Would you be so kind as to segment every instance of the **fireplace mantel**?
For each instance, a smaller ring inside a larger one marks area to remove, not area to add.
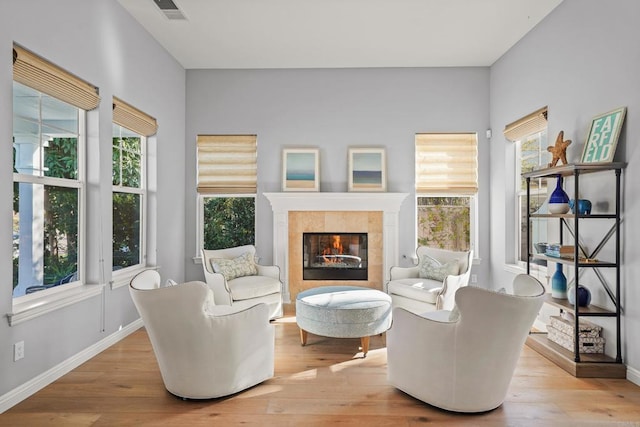
[[[398,219],[400,206],[409,193],[389,193],[385,192],[375,193],[360,193],[352,192],[348,193],[328,192],[281,192],[279,193],[262,193],[270,201],[273,211],[273,263],[280,268],[281,276],[285,287],[284,291],[285,301],[290,301],[289,282],[289,274],[288,221],[290,211],[381,211],[383,215],[383,262],[384,282],[388,281],[390,267],[399,263],[399,228]]]

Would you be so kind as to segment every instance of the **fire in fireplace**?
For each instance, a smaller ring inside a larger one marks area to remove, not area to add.
[[[303,233],[303,280],[368,280],[367,239],[367,233]]]

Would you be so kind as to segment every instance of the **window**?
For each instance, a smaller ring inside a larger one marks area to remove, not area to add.
[[[516,237],[515,248],[515,258],[519,264],[525,264],[527,255],[526,192],[526,181],[520,176],[524,172],[531,171],[549,162],[549,154],[546,149],[547,145],[547,107],[544,107],[506,126],[504,133],[507,139],[515,143],[515,194]],[[530,212],[544,212],[547,193],[546,179],[535,179],[530,182]],[[535,242],[546,242],[546,222],[542,220],[534,220],[531,225],[531,245]],[[536,259],[535,263],[545,266],[546,261]]]
[[[253,135],[199,135],[197,139],[198,181],[198,236],[199,248],[217,249],[255,243],[255,196],[257,189],[257,157],[257,137]]]
[[[146,266],[145,240],[146,232],[146,151],[147,137],[156,133],[157,127],[156,120],[114,96],[113,101],[112,175],[113,196],[112,201],[113,226],[112,230],[113,270],[118,270],[137,267]]]
[[[477,134],[459,133],[461,134],[416,134],[416,170],[417,244],[451,250],[462,251],[476,248],[476,233],[477,154]]]
[[[50,293],[62,288],[82,285],[84,273],[84,239],[85,184],[84,171],[85,136],[85,110],[95,109],[100,101],[97,88],[18,45],[13,45],[13,54],[13,289],[14,303],[36,292]]]
[[[145,193],[144,176],[144,152],[145,138],[114,123],[113,128],[113,169],[112,173],[113,197],[112,204],[113,222],[113,271],[141,264],[144,262],[144,208]]]
[[[83,252],[81,248],[81,215],[83,208],[80,203],[83,186],[81,153],[84,147],[84,141],[81,129],[84,115],[82,110],[14,81],[13,86],[13,163],[14,173],[13,234],[13,296],[17,297],[76,281],[81,279],[80,258]]]

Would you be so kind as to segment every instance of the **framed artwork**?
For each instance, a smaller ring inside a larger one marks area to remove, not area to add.
[[[319,191],[319,149],[283,149],[283,174],[282,191]]]
[[[386,191],[386,157],[384,148],[350,148],[348,156],[348,191]]]
[[[589,133],[585,143],[581,161],[583,163],[606,162],[612,162],[614,157],[618,140],[625,116],[626,111],[626,107],[622,107],[615,110],[597,116],[592,119]]]

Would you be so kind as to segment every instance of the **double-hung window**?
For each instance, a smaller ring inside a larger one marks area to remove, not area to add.
[[[219,249],[255,243],[255,198],[257,190],[257,135],[197,135],[198,186],[198,249]]]
[[[84,258],[85,166],[85,111],[95,108],[100,103],[96,88],[38,56],[14,44],[13,119],[13,290],[14,301],[23,301],[30,294],[41,291],[51,293],[63,288],[82,285],[84,277]]]
[[[506,138],[515,143],[515,223],[516,227],[515,258],[520,266],[527,262],[527,232],[528,228],[526,222],[527,214],[526,209],[527,205],[526,194],[527,189],[526,182],[520,174],[536,169],[541,165],[545,165],[549,160],[549,154],[546,149],[547,145],[547,108],[544,107],[506,126],[504,133]],[[545,179],[530,179],[530,213],[543,213],[546,208],[544,202],[547,196],[547,184]],[[547,223],[541,219],[537,219],[531,222],[530,244],[537,242],[546,242]],[[546,261],[536,260],[535,264],[546,265]],[[532,248],[528,249],[533,254]]]
[[[478,189],[477,135],[473,133],[456,133],[440,134],[431,133],[427,134],[417,134],[415,138],[415,171],[417,219],[417,245],[460,251],[475,249],[477,237],[476,196]]]
[[[119,99],[114,97],[113,102],[112,173],[113,194],[112,199],[113,229],[112,227],[113,270],[134,269],[146,266],[145,238],[146,234],[146,197],[147,193],[146,178],[146,154],[147,136],[155,134],[157,127],[155,119]]]

